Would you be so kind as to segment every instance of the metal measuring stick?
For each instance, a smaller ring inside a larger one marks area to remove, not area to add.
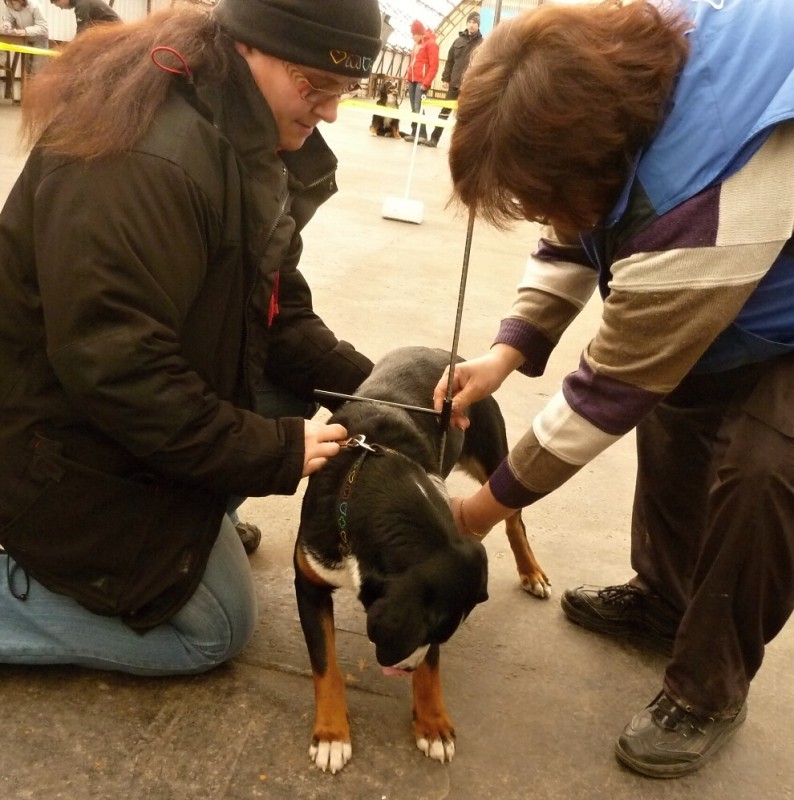
[[[452,411],[452,393],[462,317],[475,217],[475,209],[471,207],[469,214],[457,306],[446,393],[440,413],[431,408],[415,406],[396,402],[321,390],[314,390],[314,395],[337,398],[350,401],[364,401],[401,408],[412,411],[432,414],[440,417],[441,438],[439,452],[439,470],[443,472],[443,463],[447,437]]]
[[[456,315],[446,393],[442,408],[440,420],[441,438],[439,452],[439,468],[443,473],[445,447],[452,411],[452,395],[455,367],[457,356],[465,293],[475,218],[475,207],[470,207],[469,214],[466,239],[464,251]]]
[[[322,390],[314,390],[314,394],[319,396],[332,397],[350,401],[363,401],[400,408],[407,410],[432,414],[438,416],[441,412],[434,411],[436,409],[410,405],[392,401],[381,400],[359,395],[353,395]]]

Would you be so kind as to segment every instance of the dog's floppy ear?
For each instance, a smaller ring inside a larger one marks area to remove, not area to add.
[[[488,574],[488,564],[486,552],[481,542],[468,537],[462,537],[456,545],[458,556],[458,575],[471,590],[469,595],[471,604],[469,610],[478,604],[488,600],[487,584]]]
[[[404,587],[398,586],[399,581],[387,583],[386,592],[367,609],[367,635],[376,647],[376,659],[383,667],[397,664],[421,646],[428,643],[429,637],[426,615],[421,608],[421,599],[417,593],[404,591]]]
[[[386,593],[386,580],[375,574],[370,574],[362,582],[359,592],[358,597],[367,612],[373,603],[374,603]]]
[[[377,661],[383,665],[395,665],[420,646],[447,641],[476,605],[487,600],[487,557],[482,544],[471,539],[462,539],[450,549],[438,551],[425,561],[395,579],[388,579],[382,582],[382,594],[367,608],[367,630],[370,640],[375,644]]]

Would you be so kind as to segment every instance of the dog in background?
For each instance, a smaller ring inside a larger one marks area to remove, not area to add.
[[[370,128],[370,132],[372,136],[387,136],[398,139],[401,138],[399,130],[399,119],[375,114],[372,117]],[[397,88],[397,84],[391,81],[384,81],[380,88],[377,105],[395,109],[399,108],[399,101]]]
[[[495,398],[487,397],[468,408],[470,425],[465,432],[453,427],[447,432],[443,464],[439,464],[441,435],[438,415],[412,410],[404,406],[430,408],[433,390],[451,355],[446,351],[419,346],[396,349],[380,360],[356,392],[360,396],[399,405],[348,400],[330,418],[344,425],[351,436],[341,452],[308,480],[294,553],[295,585],[299,616],[311,663],[315,692],[315,721],[309,754],[316,767],[336,773],[346,765],[352,754],[344,678],[336,658],[333,591],[344,586],[354,589],[365,611],[367,634],[375,646],[376,659],[386,675],[411,674],[413,685],[413,731],[418,748],[433,760],[450,762],[455,753],[454,729],[442,696],[439,663],[440,645],[446,643],[477,604],[487,600],[487,555],[479,539],[459,534],[449,507],[444,479],[456,465],[483,484],[509,452],[504,421]],[[532,554],[519,509],[505,523],[523,589],[540,597],[550,596],[549,581]]]

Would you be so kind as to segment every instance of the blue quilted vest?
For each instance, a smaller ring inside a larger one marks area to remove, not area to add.
[[[641,154],[619,202],[606,221],[603,234],[584,237],[583,242],[600,274],[602,293],[608,293],[609,263],[602,246],[628,207],[631,191],[637,182],[651,207],[650,221],[738,171],[760,147],[778,122],[794,119],[794,0],[675,0],[691,16],[690,55],[673,94],[670,111],[654,140]],[[718,371],[770,358],[794,349],[794,239],[790,241],[732,324],[717,338],[695,367],[697,371]]]

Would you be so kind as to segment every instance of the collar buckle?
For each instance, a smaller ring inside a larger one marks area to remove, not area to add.
[[[363,434],[358,434],[338,443],[341,449],[353,449],[359,447],[370,452],[376,452],[376,447],[366,442],[366,436]]]

